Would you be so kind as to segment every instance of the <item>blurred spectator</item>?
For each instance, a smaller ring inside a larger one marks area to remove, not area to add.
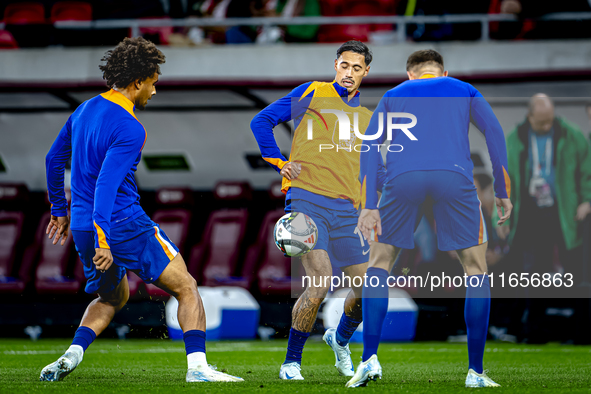
[[[550,271],[552,263],[548,261],[554,253],[541,250],[545,248],[553,248],[557,243],[561,257],[580,251],[582,243],[579,222],[583,221],[591,211],[591,147],[577,126],[554,115],[554,106],[550,98],[544,94],[536,94],[530,101],[527,119],[509,134],[507,141],[509,169],[514,210],[508,225],[497,227],[498,234],[504,238],[508,236],[509,241],[514,247],[519,246],[533,253],[534,261],[544,262],[544,269]],[[571,258],[560,258],[562,262],[575,261]]]
[[[545,39],[586,38],[591,37],[591,21],[587,20],[552,21],[541,21],[536,19],[549,14],[571,12],[591,12],[591,3],[587,0],[573,0],[558,2],[543,2],[536,0],[491,0],[489,13],[501,13],[517,15],[521,22],[504,22],[496,24],[491,24],[491,37],[499,39]]]
[[[467,14],[486,14],[488,10],[488,2],[444,2],[433,0],[408,0],[406,1],[400,1],[397,6],[397,14],[409,16],[432,15]],[[407,35],[415,41],[469,40],[479,39],[481,35],[481,25],[477,21],[476,23],[414,24],[409,24],[407,28]]]
[[[226,18],[241,18],[256,17],[275,16],[275,11],[267,8],[267,3],[271,0],[233,0],[229,2],[226,11]],[[226,43],[231,44],[255,43],[259,30],[257,26],[246,26],[235,26],[231,27],[226,30]]]
[[[560,269],[555,266],[555,254],[561,263],[563,272],[572,273],[575,286],[582,280],[583,273],[582,236],[582,222],[591,211],[591,146],[578,127],[562,118],[555,117],[553,103],[546,94],[537,94],[531,98],[526,120],[510,133],[507,139],[509,173],[511,177],[511,198],[514,208],[507,226],[495,227],[500,238],[508,238],[515,263],[523,263],[523,272],[544,274],[555,272]],[[533,343],[542,339],[531,339],[539,332],[537,323],[546,309],[539,300],[530,302],[526,334]],[[496,223],[496,209],[494,213]]]
[[[586,103],[586,112],[588,119],[590,133],[589,136],[591,139],[591,101]]]
[[[276,10],[283,18],[290,18],[296,16],[321,16],[320,4],[318,0],[277,0],[277,5]],[[315,42],[319,28],[319,25],[287,25],[284,29],[285,32],[284,37],[285,42]]]

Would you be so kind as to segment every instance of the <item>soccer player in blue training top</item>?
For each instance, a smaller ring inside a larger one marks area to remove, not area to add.
[[[130,292],[125,270],[135,271],[146,283],[153,283],[178,299],[178,320],[183,330],[188,362],[187,382],[232,382],[244,380],[216,371],[207,365],[205,353],[205,336],[206,318],[196,282],[188,272],[184,261],[177,248],[160,228],[145,213],[139,203],[140,198],[134,176],[147,135],[134,113],[135,108],[144,109],[148,101],[156,92],[155,88],[165,57],[154,44],[140,37],[124,40],[113,50],[107,52],[100,67],[110,90],[81,104],[66,122],[46,157],[47,183],[52,216],[47,231],[54,244],[64,244],[70,229],[87,278],[86,293],[99,295],[87,308],[71,345],[64,355],[41,371],[40,381],[57,381],[63,379],[79,365],[87,348],[108,325],[116,314],[127,302]],[[71,157],[71,225],[64,190],[64,168]]]
[[[491,108],[478,91],[469,84],[447,76],[442,56],[434,50],[421,50],[410,55],[406,67],[409,80],[386,93],[375,111],[365,135],[383,134],[376,141],[382,144],[387,137],[392,140],[386,158],[387,178],[378,207],[378,197],[375,190],[380,155],[376,149],[361,155],[361,175],[366,193],[366,204],[359,217],[359,228],[372,242],[367,279],[363,292],[364,348],[363,357],[354,377],[347,383],[347,387],[359,387],[381,376],[382,370],[377,357],[377,352],[382,326],[388,307],[388,276],[402,248],[414,249],[413,234],[427,198],[433,202],[432,207],[437,226],[438,248],[443,251],[456,250],[467,277],[465,316],[468,334],[469,370],[466,380],[466,387],[499,387],[483,371],[483,356],[488,328],[490,305],[490,287],[485,256],[488,238],[473,178],[473,164],[471,160],[468,133],[471,120],[485,136],[492,164],[499,224],[506,221],[510,216],[512,205],[509,199],[510,182],[507,170],[507,155],[503,131]],[[392,129],[383,124],[389,119],[388,113],[398,113],[390,119],[395,124],[408,124],[407,128],[400,128],[389,138],[383,130]]]
[[[346,128],[346,140],[340,139],[337,115],[322,110],[329,110],[348,115],[350,121],[357,119],[358,132],[364,133],[371,117],[371,112],[359,104],[359,87],[362,80],[369,72],[372,55],[366,45],[357,41],[348,41],[337,50],[334,66],[336,76],[333,82],[308,82],[296,88],[288,95],[276,101],[257,114],[250,124],[264,159],[283,176],[282,190],[286,193],[286,212],[302,212],[311,217],[318,228],[318,240],[314,249],[301,258],[307,277],[315,278],[317,284],[332,274],[332,265],[339,268],[351,278],[364,276],[367,266],[369,246],[357,228],[358,208],[360,202],[359,151],[353,129]],[[286,358],[280,369],[280,379],[304,380],[301,374],[302,351],[316,320],[318,308],[326,296],[330,286],[330,281],[307,287],[294,306],[292,312],[292,324],[288,342]],[[345,300],[344,312],[337,328],[328,329],[323,338],[335,353],[337,370],[342,376],[353,376],[354,370],[348,344],[349,340],[361,321],[361,296],[362,288],[360,280]],[[294,118],[295,125],[290,162],[281,154],[273,134],[273,127]]]

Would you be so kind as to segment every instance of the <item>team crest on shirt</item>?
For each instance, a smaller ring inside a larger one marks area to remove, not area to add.
[[[339,122],[337,118],[333,129],[332,140],[334,145],[339,147],[339,148],[347,150],[351,150],[355,144],[357,138],[354,132],[354,124],[350,123],[350,131],[348,139],[339,139]]]

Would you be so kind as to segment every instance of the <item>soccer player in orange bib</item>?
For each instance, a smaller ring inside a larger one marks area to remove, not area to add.
[[[348,277],[362,277],[367,267],[369,245],[357,228],[358,208],[360,203],[359,158],[362,142],[355,134],[365,132],[372,112],[360,106],[358,89],[362,80],[369,72],[372,54],[365,44],[357,41],[348,41],[337,50],[334,66],[336,76],[333,82],[308,82],[296,88],[288,95],[276,101],[257,114],[250,124],[264,159],[283,176],[282,190],[286,195],[286,212],[303,212],[314,220],[318,228],[318,240],[314,249],[301,258],[307,277],[319,279],[332,275],[332,267],[340,268]],[[330,285],[323,282],[320,286],[309,286],[299,298],[292,311],[292,322],[285,361],[280,368],[280,379],[302,380],[301,365],[303,347],[315,323],[318,309],[328,292]],[[353,376],[354,371],[348,344],[350,338],[362,319],[361,308],[361,286],[353,288],[345,300],[344,312],[337,328],[328,329],[323,338],[335,353],[337,371],[342,375]],[[274,126],[294,119],[295,129],[289,162],[281,153],[273,135]]]

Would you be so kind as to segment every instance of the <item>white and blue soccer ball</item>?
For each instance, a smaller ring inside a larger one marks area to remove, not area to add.
[[[299,257],[313,250],[318,240],[318,230],[313,220],[307,214],[296,212],[292,212],[281,217],[277,222],[274,228],[274,240],[276,245],[282,252],[291,257]]]

